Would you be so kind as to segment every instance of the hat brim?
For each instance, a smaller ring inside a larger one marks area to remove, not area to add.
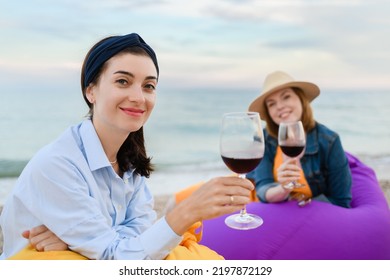
[[[248,109],[249,111],[258,112],[260,113],[260,117],[263,119],[262,117],[266,114],[266,110],[264,102],[267,97],[271,94],[279,90],[286,88],[300,88],[305,96],[309,101],[310,102],[316,98],[320,93],[320,90],[318,86],[312,83],[306,82],[295,81],[293,82],[286,83],[265,91],[251,103]]]

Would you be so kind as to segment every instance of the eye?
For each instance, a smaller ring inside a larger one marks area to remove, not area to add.
[[[275,103],[273,102],[269,102],[265,104],[267,105],[266,106],[269,108],[273,107]]]
[[[154,91],[156,88],[156,86],[154,84],[150,83],[147,84],[143,87],[150,91]]]
[[[121,85],[127,85],[128,83],[129,82],[125,79],[119,79],[115,81],[117,82],[116,83],[120,84]]]

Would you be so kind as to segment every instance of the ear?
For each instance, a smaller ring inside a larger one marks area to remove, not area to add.
[[[95,100],[94,87],[93,85],[89,85],[86,90],[86,97],[91,104],[94,104]]]

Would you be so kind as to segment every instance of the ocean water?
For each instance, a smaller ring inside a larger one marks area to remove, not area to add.
[[[222,113],[247,110],[248,105],[259,93],[259,89],[169,89],[159,88],[156,107],[145,127],[145,134],[147,149],[156,167],[156,171],[149,180],[149,186],[155,194],[171,193],[199,181],[206,180],[214,176],[225,175],[230,173],[221,161],[218,144]],[[15,92],[9,93],[2,91],[0,95],[0,204],[4,201],[4,197],[12,189],[17,177],[27,162],[40,148],[56,138],[66,128],[81,121],[87,112],[87,108],[79,92],[67,93],[46,91],[38,93]],[[322,90],[321,96],[312,102],[316,120],[326,125],[340,134],[344,149],[358,156],[375,170],[379,179],[390,179],[390,91]]]

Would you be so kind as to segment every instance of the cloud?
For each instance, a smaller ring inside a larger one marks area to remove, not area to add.
[[[328,86],[371,86],[390,87],[389,75],[390,43],[387,32],[390,28],[390,21],[388,17],[389,5],[387,1],[339,0],[296,1],[214,0],[182,1],[176,0],[154,1],[101,0],[69,1],[61,0],[55,1],[42,0],[32,2],[27,0],[22,10],[16,2],[7,1],[0,12],[0,35],[2,39],[0,61],[8,65],[13,64],[21,69],[28,69],[32,75],[54,69],[68,71],[64,65],[80,65],[85,54],[91,45],[107,35],[137,32],[156,50],[163,70],[161,81],[171,85],[206,86],[228,85],[238,87],[243,85],[257,87],[267,73],[276,69],[286,69],[303,77],[324,79]]]

